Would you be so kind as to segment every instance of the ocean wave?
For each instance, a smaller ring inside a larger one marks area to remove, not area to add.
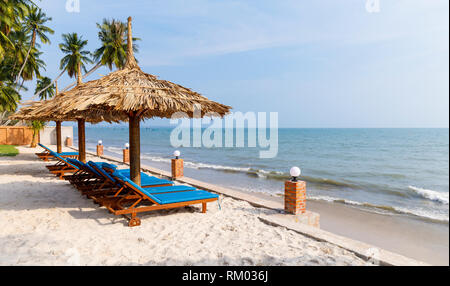
[[[105,150],[110,152],[113,153],[122,155],[122,152],[123,148],[115,147],[106,147]]]
[[[250,167],[238,167],[223,165],[195,162],[185,161],[184,164],[185,167],[195,169],[209,169],[231,173],[242,173],[254,177],[263,179],[283,181],[290,179],[290,174],[286,172],[276,171],[271,170],[257,169]],[[327,178],[323,178],[307,176],[302,176],[301,179],[309,183],[314,183],[319,185],[323,185],[356,189],[359,188],[358,186],[348,183]],[[148,154],[143,154],[142,159],[151,161],[155,162],[159,162],[170,163],[171,159],[155,156]],[[113,147],[108,147],[107,150],[114,153],[121,154],[122,149]]]
[[[409,189],[413,191],[417,194],[426,199],[444,204],[449,204],[449,193],[444,193],[435,191],[412,186],[409,186]]]
[[[413,210],[405,208],[399,207],[379,205],[369,203],[365,202],[359,202],[340,198],[336,198],[327,196],[308,196],[308,199],[318,201],[324,201],[362,207],[374,210],[382,211],[382,214],[390,213],[411,215],[425,219],[440,222],[449,222],[449,218],[448,215],[442,214],[438,214],[432,213],[428,211],[419,209]]]

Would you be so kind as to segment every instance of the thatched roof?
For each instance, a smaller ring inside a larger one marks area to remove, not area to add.
[[[59,108],[63,114],[85,112],[88,119],[91,113],[96,113],[100,110],[106,112],[120,120],[127,120],[129,115],[134,112],[139,114],[142,118],[151,118],[155,117],[170,118],[174,113],[183,112],[189,117],[193,117],[194,108],[201,108],[202,115],[213,112],[215,116],[223,116],[230,112],[231,107],[210,100],[196,92],[174,83],[164,80],[159,79],[154,75],[144,73],[137,64],[134,57],[132,48],[131,17],[128,20],[128,44],[127,63],[123,69],[111,73],[99,79],[80,84],[75,88],[67,92],[61,94],[64,98],[64,100]]]
[[[199,94],[181,86],[168,81],[159,80],[156,76],[144,73],[137,67],[131,69],[127,68],[112,73],[98,80],[87,82],[70,91],[65,94],[66,99],[61,107],[64,113],[69,113],[75,111],[86,111],[100,109],[111,112],[118,111],[124,112],[124,118],[127,118],[130,111],[142,111],[142,116],[148,118],[156,117],[169,118],[176,112],[185,112],[189,117],[193,117],[193,111],[196,104],[201,106],[202,113],[208,113],[213,112],[220,116],[228,114],[230,107],[207,99]]]
[[[17,112],[9,117],[10,119],[21,120],[29,120],[52,121],[75,121],[79,118],[82,118],[91,123],[98,123],[103,121],[112,122],[120,122],[117,118],[118,114],[107,112],[100,110],[89,110],[89,117],[83,112],[78,113],[74,112],[63,114],[59,108],[65,101],[64,94],[57,94],[52,99],[40,101],[29,102]]]

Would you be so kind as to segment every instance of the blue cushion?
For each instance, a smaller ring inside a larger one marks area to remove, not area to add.
[[[144,173],[141,173],[141,186],[145,187],[147,186],[162,185],[166,185],[170,184],[171,186],[173,183],[171,181],[162,179],[156,177],[150,176]]]
[[[113,164],[105,163],[107,162],[103,162],[99,164],[101,164],[101,167],[110,168],[108,169],[116,170],[117,168],[117,166]]]
[[[172,192],[191,191],[193,191],[197,189],[194,187],[186,186],[182,185],[178,185],[176,186],[167,186],[161,187],[145,188],[146,191],[151,193],[154,194]]]
[[[107,178],[113,182],[117,182],[116,181],[113,177],[111,177],[109,173],[102,169],[102,166],[108,163],[100,162],[102,163],[98,163],[90,161],[87,163],[91,166],[93,166],[97,167],[93,169],[98,169],[100,173],[100,175]],[[110,165],[109,163],[108,165]]]
[[[153,195],[160,200],[162,204],[166,204],[182,202],[198,200],[209,199],[214,198],[218,198],[219,196],[215,194],[202,190],[196,190],[198,191],[180,192],[171,193],[157,194]]]
[[[218,195],[214,194],[201,190],[185,192],[180,192],[160,194],[154,194],[146,189],[142,188],[121,174],[116,171],[113,175],[119,179],[131,185],[138,190],[159,204],[166,204],[189,201],[206,199],[213,198],[218,198]]]
[[[62,161],[68,165],[69,165],[77,169],[79,169],[78,166],[70,162],[64,158],[59,156],[58,154],[50,150],[50,154],[51,154],[56,158],[57,158]]]
[[[173,184],[173,182],[168,180],[162,179],[152,176],[149,175],[143,172],[141,172],[141,186],[145,187],[146,186],[158,185]],[[124,176],[128,178],[130,178],[130,169],[120,169],[115,171],[117,172]]]
[[[141,173],[141,185],[144,186],[150,186],[159,185],[172,184],[172,182],[167,180],[165,180],[150,176],[142,172]],[[97,163],[90,161],[88,164],[96,166],[104,177],[106,177],[113,182],[117,182],[114,178],[114,177],[110,175],[111,174],[102,168],[103,167],[107,166],[106,167],[110,169],[115,169],[118,167],[115,165],[103,162],[99,163]],[[128,172],[128,176],[126,172],[123,176],[129,178],[129,169]],[[115,173],[120,174],[119,170],[116,170]]]
[[[80,154],[77,152],[63,152],[61,153],[57,153],[61,156],[75,156]]]
[[[82,162],[76,159],[68,158],[67,157],[67,161],[68,161],[74,165],[78,166],[76,167],[88,169],[91,173],[93,173],[98,176],[101,177],[101,174],[100,174],[93,168],[89,165]]]

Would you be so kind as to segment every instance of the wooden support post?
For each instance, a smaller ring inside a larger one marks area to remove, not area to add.
[[[140,164],[140,115],[139,117],[135,111],[129,117],[129,128],[130,160],[130,179],[135,183],[140,186],[141,185]]]
[[[78,144],[79,160],[85,163],[86,163],[86,158],[85,139],[85,120],[83,119],[78,119]]]
[[[206,213],[207,209],[207,203],[202,203],[202,213]]]
[[[62,137],[61,126],[61,121],[56,121],[56,130],[57,148],[57,153],[62,153],[62,140],[61,135]]]

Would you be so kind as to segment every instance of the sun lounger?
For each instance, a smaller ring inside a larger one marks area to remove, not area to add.
[[[129,222],[129,226],[137,226],[141,224],[140,219],[136,217],[137,213],[165,209],[169,209],[198,204],[202,204],[202,212],[205,213],[207,208],[207,203],[218,200],[218,195],[202,190],[196,190],[186,186],[171,186],[155,188],[142,188],[123,175],[119,172],[114,172],[111,176],[124,186],[114,195],[117,196],[123,195],[119,199],[103,200],[103,205],[112,213],[116,215],[130,215]]]
[[[40,143],[37,144],[44,149],[44,152],[39,153],[35,153],[39,158],[45,161],[49,161],[49,159],[55,159],[55,157],[51,154],[52,150],[44,145]],[[77,152],[63,152],[61,153],[57,153],[60,157],[67,158],[73,158],[77,159],[79,155],[79,153]]]
[[[116,189],[115,185],[109,184],[105,181],[104,177],[89,165],[82,162],[78,160],[68,158],[67,161],[76,166],[79,170],[73,174],[69,175],[65,175],[63,178],[68,181],[73,185],[84,195],[88,195],[88,193],[92,191],[96,191],[108,189]]]
[[[62,180],[66,174],[71,174],[75,173],[79,171],[78,167],[72,163],[70,163],[67,159],[60,156],[55,152],[51,151],[49,152],[59,161],[54,165],[48,165],[46,166],[49,171],[57,176]]]
[[[118,166],[102,162],[95,162],[89,161],[88,165],[102,176],[105,184],[102,188],[102,190],[94,190],[91,192],[85,193],[88,197],[92,199],[97,203],[102,204],[106,200],[111,197],[118,199],[118,196],[114,197],[114,195],[119,189],[123,188],[123,184],[119,182],[110,175],[110,173],[115,173],[117,167]],[[148,175],[142,172],[141,175],[142,181],[141,183],[144,188],[151,187],[155,188],[158,187],[172,186],[173,182],[163,179]],[[121,171],[126,172],[128,169],[120,170]]]
[[[117,172],[130,179],[130,169],[117,169],[117,166],[112,164],[106,163],[102,163],[88,162],[88,164],[96,170],[103,175],[109,180],[113,182],[117,181],[109,174]],[[158,178],[154,176],[150,176],[142,171],[141,173],[141,185],[143,188],[154,187],[169,186],[173,185],[173,182],[168,180]]]

